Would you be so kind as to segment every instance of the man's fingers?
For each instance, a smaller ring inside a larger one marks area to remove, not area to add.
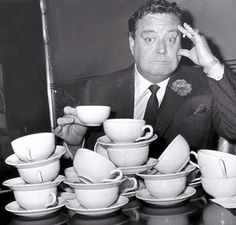
[[[190,51],[186,49],[179,49],[178,54],[180,56],[184,56],[190,58]]]
[[[69,124],[73,124],[75,121],[76,120],[72,117],[61,117],[57,119],[57,123],[59,126],[63,126]]]
[[[52,129],[52,133],[57,136],[59,136],[62,130],[62,126],[57,126],[56,128]]]
[[[189,25],[186,23],[185,24],[184,22],[183,27],[179,25],[178,24],[178,29],[183,35],[183,37],[187,36],[195,45],[196,42],[196,38],[199,38],[200,36],[199,31],[198,29],[194,29]]]
[[[64,109],[64,113],[67,114],[76,115],[77,113],[76,114],[76,109],[72,107],[68,106],[67,105]]]

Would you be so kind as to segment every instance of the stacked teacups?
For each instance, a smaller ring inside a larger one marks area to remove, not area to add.
[[[236,155],[231,154],[229,153],[221,152],[213,150],[205,149],[199,149],[198,153],[192,152],[190,153],[194,154],[197,159],[198,165],[201,172],[202,178],[201,176],[202,184],[203,188],[207,193],[215,198],[228,197],[232,197],[236,195]]]
[[[21,177],[6,180],[3,184],[13,190],[14,196],[18,205],[27,210],[35,210],[44,209],[57,203],[57,186],[64,180],[63,176],[59,175],[60,165],[60,158],[65,152],[65,148],[61,146],[55,146],[55,138],[53,134],[49,132],[42,133],[37,133],[28,135],[15,139],[11,143],[14,153],[7,158],[6,158],[5,162],[9,165],[16,167]]]
[[[157,199],[175,198],[181,194],[186,190],[187,184],[187,175],[194,171],[195,167],[189,164],[190,160],[190,148],[186,140],[179,134],[167,147],[158,159],[158,162],[154,170],[146,171],[142,173],[137,173],[137,175],[143,179],[145,184],[146,189],[144,192],[142,189],[142,193],[146,192],[153,196]],[[135,196],[140,197],[141,192]]]
[[[120,199],[119,190],[120,184],[126,180],[121,171],[109,160],[103,156],[91,150],[83,148],[79,148],[76,153],[73,162],[73,167],[79,179],[77,181],[75,176],[69,177],[67,176],[64,182],[73,188],[79,205],[89,210],[92,209],[98,209],[106,208],[111,206]],[[67,205],[70,209],[70,200]]]
[[[145,144],[141,142],[149,139],[153,137],[153,128],[149,125],[145,125],[146,121],[139,119],[124,119],[108,119],[103,122],[103,126],[105,134],[105,138],[107,138],[111,141],[111,145],[105,146],[107,153],[108,158],[118,167],[126,167],[139,166],[146,162],[148,158],[149,148],[149,143]],[[99,147],[102,148],[101,144]]]

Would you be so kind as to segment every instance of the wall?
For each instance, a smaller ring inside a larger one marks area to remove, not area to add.
[[[47,7],[46,11],[48,26],[49,42],[51,53],[53,80],[52,86],[55,91],[57,109],[57,116],[63,113],[62,108],[66,105],[77,105],[84,85],[88,77],[108,73],[125,67],[133,62],[128,45],[128,35],[127,20],[136,8],[141,4],[145,2],[144,0],[118,0],[120,1],[100,0],[96,1],[92,0],[46,0]],[[232,63],[234,68],[236,63],[236,47],[234,43],[234,37],[236,33],[236,25],[235,27],[236,16],[235,12],[236,6],[236,1],[232,0],[227,0],[225,3],[220,0],[176,0],[185,11],[191,12],[192,16],[187,13],[186,20],[191,23],[208,37],[209,43],[215,55],[228,63]]]

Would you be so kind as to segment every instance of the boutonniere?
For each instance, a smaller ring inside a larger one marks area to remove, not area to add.
[[[183,79],[179,79],[175,81],[172,84],[172,85],[171,89],[175,92],[181,96],[185,96],[191,93],[192,89],[192,85],[188,83],[187,82],[187,81]]]

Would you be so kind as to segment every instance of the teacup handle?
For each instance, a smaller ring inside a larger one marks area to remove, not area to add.
[[[226,166],[223,160],[224,159],[219,159],[219,165],[223,174],[223,178],[228,178]]]
[[[123,190],[123,193],[126,193],[127,192],[136,190],[138,187],[138,182],[136,178],[134,177],[128,177],[127,180],[126,180],[123,182],[130,181],[132,182],[132,187],[128,187]]]
[[[49,194],[48,198],[48,202],[46,204],[46,208],[47,208],[51,206],[55,205],[56,201],[57,203],[57,198],[56,194],[52,192],[52,193]]]
[[[146,135],[138,138],[137,137],[136,142],[139,141],[150,139],[153,135],[154,131],[153,132],[153,127],[150,125],[144,125],[142,128],[142,132],[146,130],[147,128],[149,131],[150,132],[146,132]]]
[[[43,176],[41,171],[39,170],[37,170],[36,175],[38,179],[39,182],[41,183],[45,182],[43,180]]]
[[[198,168],[199,170],[200,168],[198,164],[193,162],[190,160],[189,159],[189,163],[194,166]],[[197,161],[197,153],[193,151],[190,151],[190,154],[194,155],[194,156],[196,159]]]
[[[112,179],[103,179],[102,182],[106,182],[117,181],[121,180],[123,176],[123,172],[119,169],[116,169],[112,170],[110,174],[111,176],[115,174],[117,174],[119,175],[114,178]]]

